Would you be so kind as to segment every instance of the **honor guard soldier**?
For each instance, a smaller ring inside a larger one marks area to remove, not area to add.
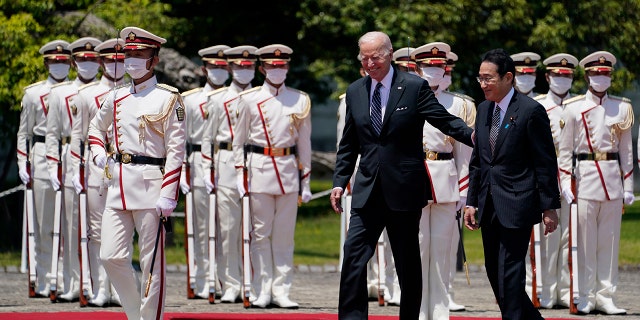
[[[536,96],[537,94],[533,92],[535,86],[537,62],[540,60],[540,55],[532,52],[523,52],[511,55],[516,67],[515,82],[515,89],[521,93],[532,98]]]
[[[440,130],[425,122],[423,130],[423,146],[425,154],[425,164],[432,187],[432,200],[422,211],[419,236],[422,261],[423,291],[420,312],[420,319],[449,319],[449,308],[448,289],[451,264],[451,245],[453,235],[459,232],[455,213],[465,205],[468,186],[468,167],[472,149],[443,134]],[[444,78],[447,61],[447,52],[450,52],[450,46],[442,42],[432,42],[417,48],[411,53],[422,72],[422,77],[428,81],[438,100],[450,113],[463,119],[471,128],[475,124],[475,104],[455,94],[445,91],[438,92],[438,88]]]
[[[618,262],[621,216],[624,204],[630,204],[634,201],[633,186],[633,166],[632,135],[631,131],[634,117],[629,99],[609,95],[607,91],[611,83],[611,74],[617,58],[607,51],[597,51],[580,60],[580,64],[585,70],[585,79],[589,85],[588,91],[583,95],[565,101],[563,116],[564,126],[560,137],[559,150],[560,176],[563,196],[568,203],[577,198],[578,214],[577,231],[578,275],[573,275],[574,279],[578,276],[579,296],[577,307],[578,313],[589,314],[593,309],[609,314],[625,314],[626,310],[616,307],[614,301],[618,278]],[[573,172],[576,180],[576,195],[571,189],[571,176]]]
[[[284,84],[288,70],[292,49],[284,45],[275,44],[260,48],[256,52],[261,62],[259,69],[266,77],[264,85],[243,92],[238,99],[238,114],[237,129],[233,141],[233,146],[238,188],[241,195],[249,193],[252,223],[251,256],[253,272],[252,286],[255,294],[251,302],[253,306],[263,308],[272,303],[281,308],[297,308],[298,304],[289,298],[293,277],[293,258],[295,225],[298,201],[307,202],[312,198],[309,187],[311,155],[310,133],[311,135],[310,98],[306,93],[288,87]],[[243,166],[247,168],[248,191],[244,186]]]
[[[458,55],[453,52],[447,52],[447,60],[445,69],[445,73],[442,80],[438,87],[438,92],[444,91],[447,90],[452,83],[452,73],[454,66],[455,68],[455,63],[458,59]]]
[[[92,161],[93,155],[88,147],[88,134],[89,124],[95,115],[104,105],[107,98],[114,93],[113,88],[122,85],[125,73],[124,60],[124,40],[117,38],[104,41],[95,47],[100,57],[99,62],[103,71],[101,80],[78,87],[78,95],[75,101],[77,112],[73,122],[71,138],[71,153],[73,157],[73,182],[76,193],[80,193],[84,188],[87,197],[87,221],[88,253],[90,269],[90,274],[93,286],[93,296],[88,303],[93,306],[101,307],[109,303],[120,305],[119,297],[112,288],[111,283],[100,258],[102,217],[106,201],[108,179],[104,175],[104,168],[100,168]],[[103,137],[107,154],[112,154],[113,137],[109,130]],[[79,176],[81,160],[85,167],[85,177]],[[85,181],[83,186],[81,179]]]
[[[110,178],[103,220],[101,238],[110,240],[102,243],[100,256],[109,277],[120,298],[128,319],[161,319],[163,315],[166,287],[164,247],[165,233],[162,222],[172,213],[177,203],[181,170],[185,152],[184,108],[178,89],[158,83],[153,68],[158,64],[160,47],[166,40],[138,27],[126,27],[119,34],[125,41],[125,69],[132,79],[132,83],[118,88],[108,95],[103,105],[90,123],[89,138],[93,160],[98,167],[105,168],[105,175]],[[141,285],[131,264],[133,232],[137,232],[143,283]],[[113,135],[114,158],[107,157],[105,136],[110,129]]]
[[[69,43],[62,40],[54,40],[41,47],[39,53],[43,55],[44,64],[48,71],[48,76],[47,80],[37,82],[26,87],[22,101],[19,127],[17,135],[17,159],[20,180],[26,185],[33,181],[34,209],[35,213],[27,222],[33,226],[35,241],[35,249],[29,253],[35,256],[35,263],[37,279],[34,288],[36,296],[48,297],[50,289],[48,279],[54,275],[50,274],[51,266],[53,241],[52,237],[53,227],[55,190],[50,181],[47,164],[46,154],[45,137],[47,130],[47,119],[49,108],[49,95],[52,86],[67,80],[67,76],[71,65],[71,53],[68,48]]]
[[[72,64],[77,71],[77,78],[72,81],[68,81],[52,86],[49,102],[49,109],[47,119],[47,132],[46,136],[47,160],[50,181],[54,190],[63,187],[63,209],[60,222],[63,239],[63,269],[64,293],[58,296],[58,300],[70,302],[77,299],[79,295],[80,267],[78,257],[78,196],[74,189],[72,178],[75,173],[72,163],[72,153],[70,152],[72,123],[77,113],[76,101],[79,87],[88,83],[94,82],[99,69],[99,56],[94,47],[100,44],[101,40],[91,37],[85,37],[72,42],[69,46],[72,56]],[[58,180],[58,162],[62,162],[62,181]]]
[[[242,241],[241,235],[242,209],[238,200],[242,197],[237,190],[232,144],[235,136],[238,116],[237,103],[238,95],[243,91],[251,89],[251,82],[254,77],[257,58],[256,54],[257,48],[248,44],[224,50],[232,77],[232,83],[227,87],[208,93],[208,102],[206,108],[210,115],[206,123],[202,141],[203,146],[202,177],[208,193],[215,192],[216,196],[217,233],[218,237],[216,245],[217,250],[215,255],[218,279],[224,293],[221,298],[222,303],[232,303],[237,302],[241,291],[242,279],[241,272],[242,258],[240,245]]]
[[[228,78],[227,62],[223,51],[230,46],[222,45],[216,45],[197,51],[203,61],[202,71],[208,76],[204,87],[193,89],[182,94],[185,106],[186,154],[185,162],[182,167],[180,187],[184,194],[192,192],[192,212],[187,212],[187,220],[193,239],[193,243],[188,243],[194,247],[186,250],[194,256],[187,256],[188,265],[195,270],[189,270],[189,285],[195,296],[204,299],[208,298],[209,292],[207,277],[209,268],[208,245],[208,231],[210,210],[208,193],[203,182],[202,160],[201,146],[205,133],[205,124],[210,116],[207,103],[209,93],[222,87]]]
[[[414,74],[419,76],[417,64],[410,54],[415,48],[409,47],[405,47],[394,51],[393,57],[393,61],[396,66],[398,70]]]
[[[537,267],[541,280],[540,307],[549,309],[555,306],[569,307],[570,291],[570,277],[567,263],[569,251],[568,245],[569,229],[569,203],[562,202],[559,214],[559,232],[554,232],[540,237],[540,253],[541,261],[537,261]],[[546,58],[543,62],[546,68],[545,78],[549,84],[549,90],[547,94],[538,95],[534,99],[544,106],[550,121],[552,135],[557,151],[561,131],[564,123],[562,119],[563,107],[563,102],[572,98],[571,90],[575,69],[578,65],[578,60],[572,55],[564,53],[559,53]],[[527,292],[531,294],[532,271],[530,263],[527,263]],[[544,224],[534,226],[540,228],[540,234],[544,234]]]

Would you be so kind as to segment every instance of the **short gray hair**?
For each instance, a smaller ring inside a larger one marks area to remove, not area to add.
[[[379,49],[384,50],[383,54],[390,54],[393,50],[392,46],[391,41],[388,35],[383,32],[377,31],[372,31],[366,33],[359,38],[358,43],[359,49],[363,43],[374,43],[376,42],[381,43]]]

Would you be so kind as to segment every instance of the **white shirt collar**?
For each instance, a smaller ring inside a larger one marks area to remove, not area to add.
[[[501,112],[502,114],[506,113],[506,111],[512,98],[515,93],[515,91],[513,87],[512,87],[506,96],[499,102],[496,105],[501,108]]]
[[[389,71],[385,76],[380,82],[383,85],[384,89],[389,90],[391,86],[392,81],[394,72],[394,68],[390,67]],[[378,82],[378,81],[372,78],[371,90],[372,94]]]

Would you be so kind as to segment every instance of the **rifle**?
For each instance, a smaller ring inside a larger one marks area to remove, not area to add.
[[[251,305],[249,299],[251,287],[251,271],[250,248],[250,228],[251,224],[249,188],[248,184],[247,152],[245,148],[244,153],[243,178],[243,182],[245,190],[245,193],[242,197],[242,240],[243,244],[242,249],[243,273],[243,306],[248,309]]]
[[[49,297],[52,303],[57,301],[57,285],[60,244],[61,216],[63,203],[62,194],[62,143],[59,141],[58,147],[59,157],[57,167],[57,174],[60,185],[55,193],[53,237],[50,283],[50,290]]]
[[[31,163],[29,159],[29,141],[27,138],[26,145],[26,169],[29,176],[29,181],[27,182],[24,197],[24,214],[26,218],[26,226],[28,241],[27,249],[28,273],[28,291],[29,297],[36,297],[35,287],[36,285],[36,272],[35,249],[35,226],[34,228],[35,221],[34,202],[32,186],[31,169]]]
[[[578,215],[577,194],[576,177],[574,172],[576,163],[576,158],[574,154],[572,161],[571,188],[574,198],[570,205],[569,230],[569,240],[568,244],[570,251],[568,255],[568,264],[570,279],[570,303],[569,310],[571,314],[576,314],[578,313],[576,301],[579,297],[578,266],[578,249],[577,245]]]
[[[163,216],[161,216],[159,220],[156,238],[154,248],[153,255],[148,278],[145,290],[144,297],[148,297],[148,294],[150,289],[155,262],[158,249],[160,236],[162,233],[162,227],[164,223],[167,223],[167,218]]]
[[[187,263],[187,299],[195,299],[195,294],[194,290],[195,286],[195,273],[194,248],[193,201],[193,194],[190,189],[185,196],[185,251]],[[190,168],[189,157],[191,153],[191,144],[187,142],[187,159],[185,163],[185,177],[188,184],[190,185]]]
[[[465,270],[466,279],[469,286],[470,286],[470,279],[468,265],[466,257],[466,253],[464,247],[463,240],[462,227],[460,219],[461,219],[461,211],[463,210],[458,210],[456,213],[456,217],[459,234],[460,235],[459,240],[459,248],[462,254],[463,264],[463,266]]]
[[[79,242],[78,252],[80,272],[80,279],[79,283],[80,287],[79,302],[81,307],[84,307],[88,305],[88,297],[92,291],[91,288],[91,280],[89,274],[88,246],[87,227],[87,198],[85,182],[85,166],[84,157],[85,145],[82,140],[80,143],[80,160],[79,173],[82,189],[79,195],[79,206],[78,229],[78,244]]]
[[[216,227],[217,205],[216,193],[217,191],[215,183],[215,173],[214,158],[215,148],[213,143],[211,149],[210,179],[213,185],[213,188],[209,196],[209,226],[208,235],[209,257],[209,295],[208,299],[210,304],[215,304],[216,272]]]

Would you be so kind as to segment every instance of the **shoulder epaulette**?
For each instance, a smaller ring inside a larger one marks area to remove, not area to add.
[[[197,87],[199,88],[195,88],[182,93],[182,97],[185,97],[192,94],[202,91],[203,88],[201,87]]]
[[[615,96],[609,95],[609,96],[611,99],[620,100],[627,103],[631,103],[631,100],[630,99],[625,97]]]
[[[339,100],[341,100],[345,98],[346,97],[346,93],[344,93],[339,96]]]
[[[222,87],[206,93],[206,96],[209,97],[210,97],[219,93],[221,93],[227,91],[229,87]]]
[[[471,97],[465,94],[464,94],[457,92],[448,91],[444,91],[442,92],[447,92],[455,96],[459,97],[463,99],[470,100],[470,101],[475,103],[475,100]]]
[[[533,98],[534,100],[539,101],[544,99],[545,97],[546,99],[547,94],[541,94]]]
[[[99,81],[95,81],[85,84],[81,85],[78,89],[78,91],[82,90],[89,87],[94,86],[99,84]]]
[[[22,90],[26,90],[25,91],[30,88],[40,85],[46,81],[47,80],[43,80],[36,82],[29,85],[23,88],[25,89]]]
[[[162,83],[158,83],[157,82],[156,87],[169,91],[173,93],[179,94],[179,90],[176,88],[166,84]]]
[[[258,86],[254,87],[250,89],[243,91],[239,93],[239,96],[253,92],[258,90],[262,87],[261,86]]]
[[[563,105],[567,105],[566,104],[581,100],[586,98],[586,96],[584,95],[580,95],[573,97],[563,102]]]
[[[63,81],[65,82],[58,83],[51,86],[51,89],[66,85],[68,85],[73,82],[71,81]]]
[[[308,94],[306,92],[293,88],[288,87],[288,89],[289,89],[296,92],[300,93],[302,95],[308,96]]]

